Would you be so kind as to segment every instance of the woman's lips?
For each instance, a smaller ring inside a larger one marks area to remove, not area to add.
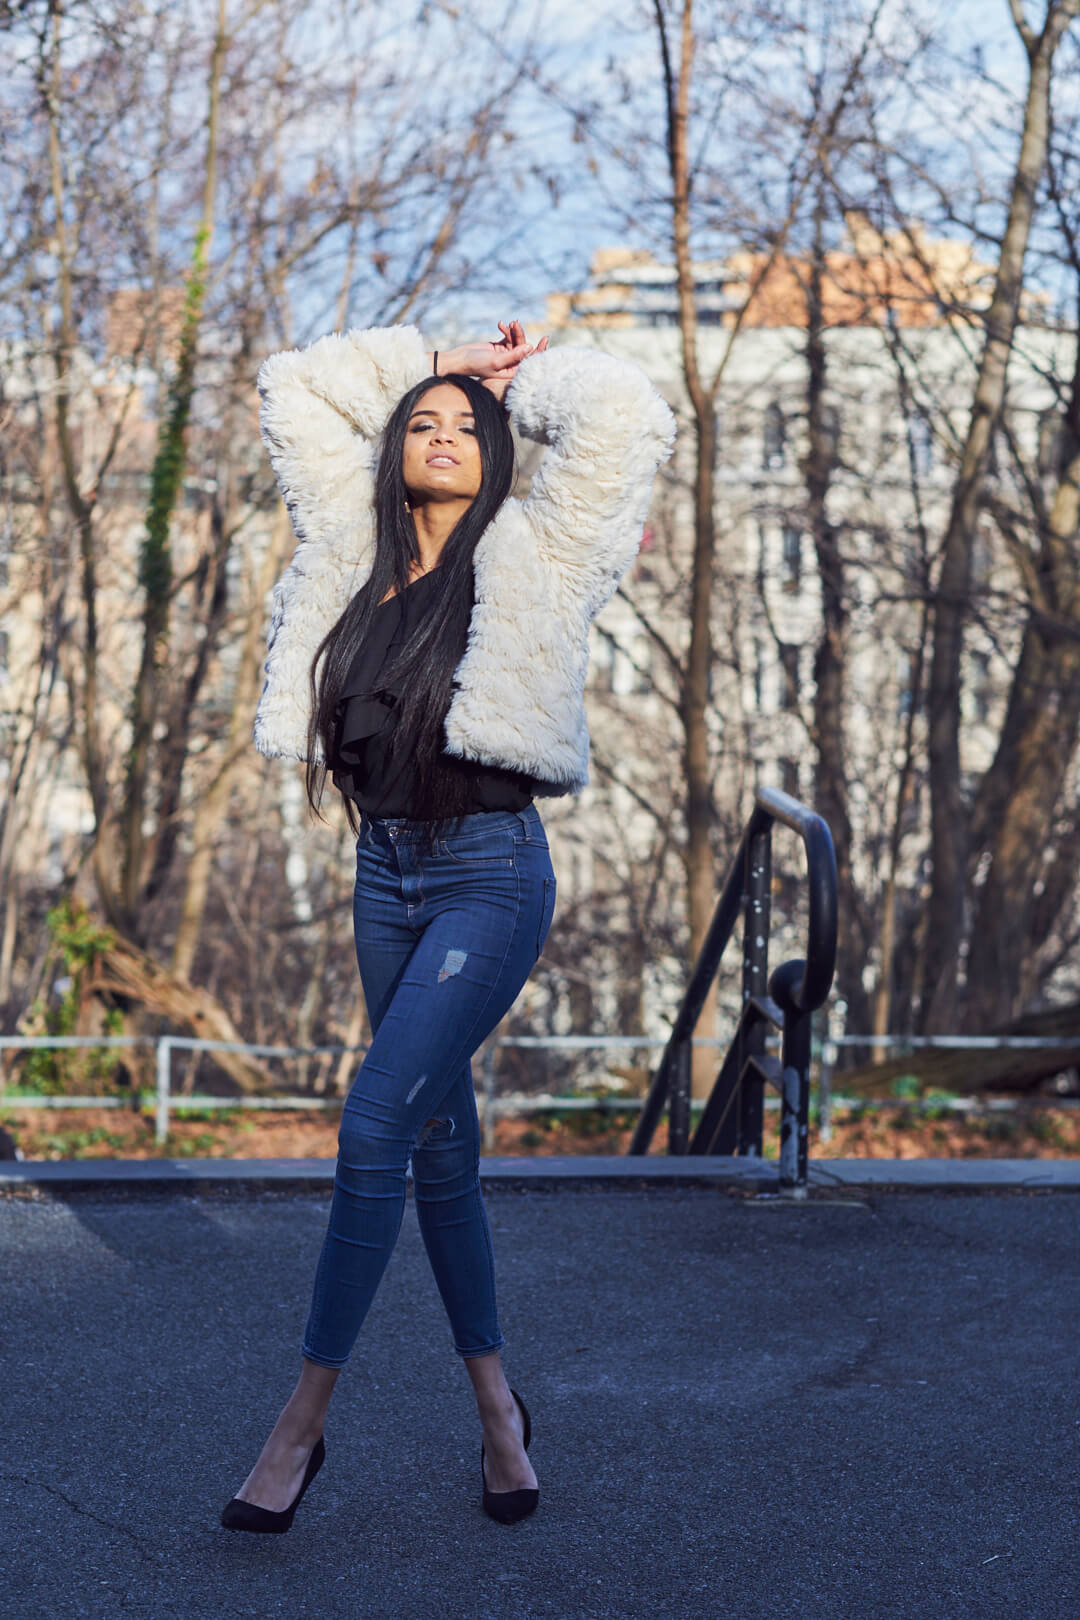
[[[452,465],[459,465],[457,459],[445,454],[439,454],[427,458],[427,465],[443,464]]]

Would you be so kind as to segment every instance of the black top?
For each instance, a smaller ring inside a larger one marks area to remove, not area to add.
[[[383,603],[375,611],[368,636],[353,658],[336,710],[337,724],[329,763],[335,787],[369,814],[385,818],[414,816],[415,773],[410,756],[390,762],[385,734],[396,696],[379,686],[379,675],[427,611],[438,582],[435,568]],[[443,752],[442,765],[447,772],[468,780],[469,792],[465,813],[524,809],[531,801],[536,783],[527,775],[458,758]]]

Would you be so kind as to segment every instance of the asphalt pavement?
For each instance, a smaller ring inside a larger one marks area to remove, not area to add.
[[[504,1366],[531,1409],[539,1510],[513,1527],[494,1523],[480,1509],[479,1429],[468,1380],[452,1344],[409,1199],[399,1243],[329,1413],[326,1462],[286,1536],[245,1536],[219,1527],[220,1509],[244,1479],[291,1385],[328,1203],[327,1190],[49,1191],[0,1198],[0,1331],[3,1401],[0,1447],[0,1613],[23,1620],[225,1620],[228,1616],[376,1617],[380,1620],[596,1620],[712,1616],[743,1620],[982,1620],[1075,1620],[1080,1611],[1077,1498],[1080,1475],[1080,1200],[1070,1193],[836,1190],[797,1204],[709,1186],[490,1185],[486,1193],[499,1279]]]

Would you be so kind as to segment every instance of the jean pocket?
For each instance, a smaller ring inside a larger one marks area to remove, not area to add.
[[[544,879],[544,903],[537,937],[536,956],[541,956],[553,918],[556,898],[556,880],[553,876]]]
[[[513,866],[515,843],[513,831],[508,828],[472,837],[450,837],[439,840],[439,853],[455,865],[471,867],[496,866]]]

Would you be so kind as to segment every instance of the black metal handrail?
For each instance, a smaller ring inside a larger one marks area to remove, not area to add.
[[[796,799],[774,788],[761,788],[734,859],[628,1149],[630,1154],[646,1154],[666,1101],[669,1114],[668,1153],[762,1153],[764,1084],[775,1084],[782,1094],[780,1182],[784,1191],[806,1192],[809,1116],[810,1027],[812,1014],[826,1000],[834,975],[837,937],[837,872],[831,834],[825,820]],[[726,1054],[692,1140],[689,1133],[692,1035],[741,910],[743,914],[743,1008],[731,1047]],[[800,834],[806,855],[809,910],[806,957],[785,962],[768,977],[771,876],[771,831],[777,822]],[[782,1053],[779,1061],[764,1054],[768,1026],[782,1030]]]

